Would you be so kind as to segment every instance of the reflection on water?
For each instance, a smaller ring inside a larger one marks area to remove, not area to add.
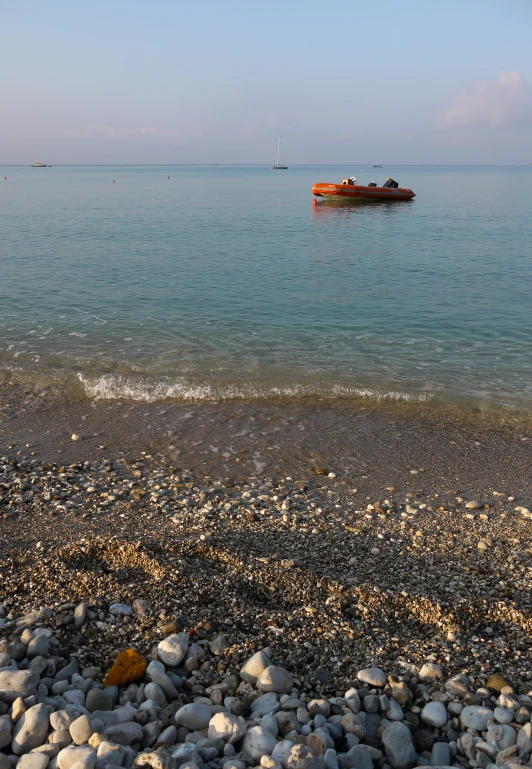
[[[350,169],[292,168],[281,176],[265,168],[62,168],[56,167],[36,176],[32,169],[9,169],[9,181],[0,186],[0,225],[2,232],[0,302],[0,365],[18,366],[99,383],[100,391],[200,392],[317,392],[378,391],[425,397],[432,393],[519,405],[532,403],[532,318],[529,289],[532,273],[528,203],[532,192],[531,169],[480,169],[400,168],[389,172],[402,184],[416,190],[414,201],[323,201],[312,207],[312,186],[318,179],[341,179]]]

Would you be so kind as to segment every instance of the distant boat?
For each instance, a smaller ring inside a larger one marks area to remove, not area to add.
[[[371,167],[376,168],[382,168],[383,166],[379,164],[375,164]]]
[[[41,168],[46,167],[48,166],[44,163],[40,162],[38,158],[38,152],[36,149],[35,156],[35,162],[30,166],[36,168]]]
[[[286,170],[288,167],[280,164],[280,142],[281,138],[279,135],[278,142],[277,165],[272,166],[272,170]]]

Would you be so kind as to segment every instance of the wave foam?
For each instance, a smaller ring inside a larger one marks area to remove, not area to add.
[[[146,402],[152,402],[168,400],[184,400],[205,401],[261,398],[318,396],[327,397],[352,397],[365,398],[376,401],[388,400],[392,401],[425,402],[433,397],[432,393],[410,393],[398,391],[381,391],[363,387],[353,387],[341,385],[328,385],[327,383],[308,385],[297,384],[278,386],[266,383],[262,384],[244,383],[238,385],[226,383],[208,384],[197,384],[183,379],[167,380],[108,375],[91,378],[79,373],[78,378],[82,385],[86,395],[97,400],[114,400],[121,399]]]

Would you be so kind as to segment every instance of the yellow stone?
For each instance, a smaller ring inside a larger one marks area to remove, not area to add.
[[[130,682],[138,680],[144,676],[147,666],[146,660],[140,654],[134,650],[129,648],[119,654],[104,681],[104,687],[113,685],[117,686],[126,684]]]

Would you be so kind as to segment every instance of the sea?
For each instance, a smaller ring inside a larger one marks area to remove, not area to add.
[[[293,166],[277,172],[266,166],[106,166],[4,167],[0,169],[0,374],[23,377],[79,390],[92,398],[150,401],[169,399],[203,400],[320,397],[423,402],[433,400],[528,411],[532,410],[532,167],[490,167],[370,166],[347,162],[344,166]],[[360,204],[314,201],[311,190],[315,182],[337,182],[352,174],[361,185],[391,177],[417,193],[413,202]]]

